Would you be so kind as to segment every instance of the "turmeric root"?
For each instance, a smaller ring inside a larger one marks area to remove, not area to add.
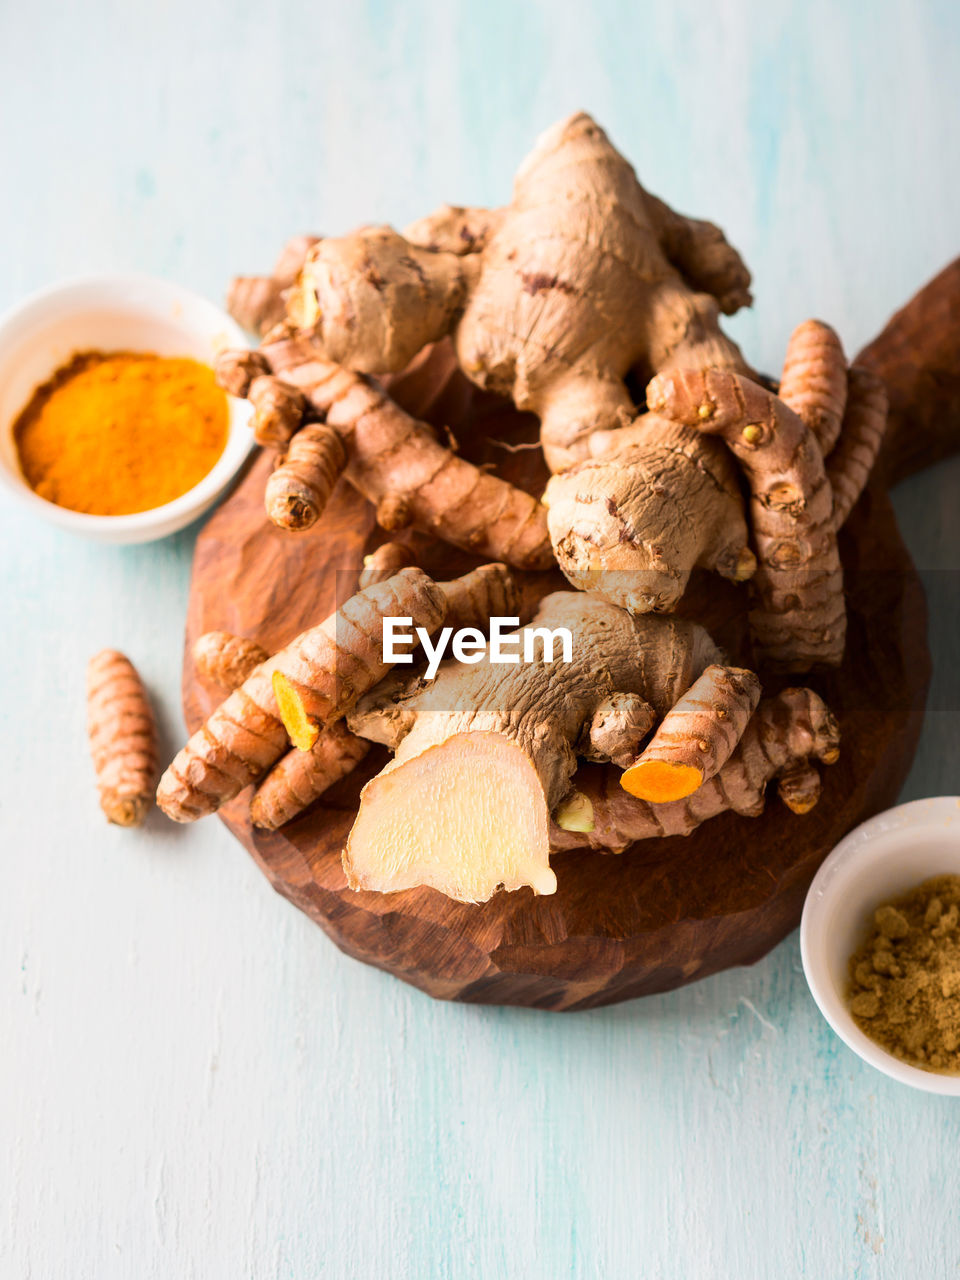
[[[449,582],[433,584],[443,599],[443,622],[450,624],[444,627],[440,637],[444,644],[454,628],[478,627],[486,624],[492,616],[516,616],[520,595],[516,582],[505,565],[492,564],[483,566]],[[274,670],[272,677],[273,689],[282,722],[294,747],[304,752],[310,751],[317,741],[323,719],[310,709],[302,688],[283,671]]]
[[[791,671],[840,661],[846,624],[835,533],[866,480],[882,435],[880,400],[847,395],[853,384],[837,334],[817,320],[798,327],[788,348],[779,399],[757,389],[750,407],[769,416],[765,439],[759,419],[736,421],[736,399],[752,372],[718,320],[750,302],[748,270],[716,226],[678,214],[642,187],[630,166],[591,118],[581,113],[547,131],[517,173],[511,205],[490,211],[447,206],[408,228],[405,236],[379,226],[313,244],[288,295],[287,321],[259,353],[274,374],[306,395],[307,412],[336,424],[329,389],[336,361],[360,374],[394,374],[430,344],[449,336],[466,376],[539,415],[544,453],[553,474],[544,495],[549,542],[570,584],[635,612],[669,612],[677,606],[693,569],[699,566],[744,583],[762,562],[752,623],[760,653]],[[535,553],[484,538],[472,517],[482,493],[441,513],[404,476],[422,436],[391,419],[384,431],[343,430],[349,478],[374,502],[384,529],[411,524],[522,567],[545,562],[542,524]],[[726,389],[728,428],[706,400],[670,406],[661,390],[647,400],[651,411],[637,414],[626,381],[652,373],[666,380],[710,376]],[[429,474],[450,477],[456,460],[431,437]],[[751,484],[752,547],[737,461]],[[352,413],[363,399],[356,387],[342,391]],[[508,507],[512,521],[524,507],[514,495]]]
[[[411,418],[374,383],[312,356],[310,344],[295,338],[281,338],[260,348],[275,373],[304,393],[313,413],[337,432],[346,454],[346,477],[377,508],[380,525],[391,531],[410,524],[474,553],[523,568],[547,568],[553,561],[544,509],[536,499],[472,465],[437,441],[429,425]],[[316,510],[323,509],[323,495],[317,495]]]
[[[142,823],[150,806],[157,769],[157,748],[154,716],[143,683],[131,662],[121,653],[108,649],[98,653],[89,661],[87,673],[87,708],[88,732],[102,809],[109,821],[122,826],[136,826]]]
[[[352,771],[369,750],[369,743],[352,735],[342,722],[336,722],[323,732],[309,751],[288,751],[267,775],[251,802],[251,819],[257,827],[275,829],[296,817],[313,803],[331,786]],[[268,653],[254,642],[221,630],[203,634],[194,645],[194,660],[202,677],[231,691],[242,685],[255,668],[268,659]]]
[[[201,678],[231,691],[241,685],[259,665],[267,660],[269,654],[256,642],[222,631],[211,631],[200,636],[193,646],[193,659]]]
[[[251,821],[261,829],[276,830],[303,812],[339,780],[353,771],[370,749],[370,743],[352,734],[341,720],[322,730],[309,751],[293,750],[282,757],[260,784],[251,803]]]
[[[363,788],[359,812],[343,858],[350,886],[386,892],[426,884],[460,901],[483,902],[501,885],[509,891],[529,884],[539,894],[554,892],[556,880],[549,866],[549,820],[568,795],[580,743],[596,758],[605,750],[620,760],[628,744],[635,756],[638,742],[653,718],[666,717],[720,653],[703,628],[684,620],[632,615],[604,601],[577,593],[561,592],[547,596],[530,624],[515,634],[518,648],[530,637],[563,627],[571,636],[571,662],[541,660],[519,665],[496,665],[488,659],[470,668],[444,662],[432,682],[393,679],[372,690],[347,717],[351,731],[394,748],[395,758]],[[693,728],[712,742],[724,739],[728,726],[716,727],[706,703],[700,705]],[[727,704],[717,696],[717,712],[727,715]],[[740,716],[729,715],[734,730]]]
[[[824,457],[833,449],[839,435],[847,398],[847,363],[840,340],[832,328],[816,320],[809,320],[796,328],[790,338],[784,360],[779,391],[780,398],[804,423],[814,434]]]
[[[750,483],[752,526],[760,564],[753,582],[759,601],[749,617],[757,651],[768,663],[793,671],[804,671],[816,664],[838,666],[843,656],[846,620],[837,533],[866,480],[881,443],[886,419],[886,396],[874,376],[862,370],[847,370],[840,342],[828,327],[812,320],[796,329],[789,346],[780,397],[740,374],[719,370],[677,370],[656,376],[647,387],[650,410],[701,432],[721,434],[740,461]],[[832,449],[825,460],[824,445]]]
[[[268,480],[265,495],[265,507],[271,522],[282,528],[297,532],[312,527],[321,514],[346,463],[346,454],[340,437],[334,429],[324,424],[309,424],[296,432],[285,455]]]
[[[238,398],[246,398],[256,378],[269,374],[269,367],[265,359],[258,351],[242,348],[222,351],[217,357],[214,364],[214,370],[217,382],[227,393]]]
[[[887,424],[888,400],[885,386],[876,374],[854,365],[849,371],[847,403],[839,440],[834,450],[827,459],[827,476],[833,496],[834,526],[839,530],[845,522],[866,484],[883,441]]]
[[[843,654],[846,624],[842,575],[833,516],[833,499],[817,438],[779,398],[741,375],[712,370],[688,370],[659,375],[648,386],[648,402],[654,411],[706,432],[721,434],[746,469],[752,493],[751,511],[759,565],[754,581],[760,604],[751,613],[751,629],[762,656],[791,670],[806,670],[816,662],[838,666]]]
[[[274,695],[273,673],[280,670],[303,702],[306,715],[321,724],[337,719],[390,669],[383,661],[382,619],[389,616],[409,616],[432,633],[442,622],[445,608],[442,590],[420,570],[410,569],[356,595],[322,623],[307,630],[258,668],[217,708],[169,766],[160,781],[157,801],[170,818],[187,823],[214,811],[260,777],[285,753],[289,742]]]
[[[354,768],[369,750],[369,743],[351,733],[339,721],[321,730],[319,723],[308,716],[304,703],[291,682],[279,670],[273,673],[274,689],[281,715],[295,750],[286,754],[267,776],[258,790],[251,805],[251,815],[254,825],[274,829],[288,822]],[[514,616],[519,608],[519,591],[511,574],[501,565],[486,565],[450,582],[439,584],[447,604],[443,621],[453,627],[481,627],[492,616]]]
[[[708,667],[667,714],[650,743],[620,778],[622,787],[636,797],[658,803],[680,800],[691,794],[724,765],[740,739],[760,697],[760,681],[750,670],[713,665]]]
[[[303,396],[295,389],[270,376],[258,376],[251,381],[246,393],[254,409],[251,424],[257,444],[282,448],[288,444],[301,427],[306,407]]]
[[[431,428],[410,417],[375,384],[330,362],[318,359],[307,340],[280,336],[261,347],[259,355],[284,384],[303,394],[309,409],[341,442],[347,479],[376,506],[381,525],[389,531],[411,524],[472,552],[524,568],[547,568],[553,560],[543,507],[535,498],[458,457],[452,450],[437,441]],[[305,427],[293,437],[283,466],[270,478],[270,516],[290,528],[309,529],[322,511],[341,463],[330,436],[320,437],[321,427]],[[295,519],[286,520],[291,505]]]
[[[815,762],[830,765],[838,759],[840,738],[837,723],[819,696],[808,689],[789,689],[763,701],[747,724],[740,742],[720,771],[689,797],[668,803],[651,804],[628,795],[607,770],[583,770],[576,776],[576,825],[551,825],[549,842],[554,850],[588,847],[617,853],[639,840],[691,833],[701,823],[728,809],[750,818],[763,812],[765,791],[770,780],[777,779],[782,800],[796,813],[805,813],[818,801],[820,784]]]
[[[367,691],[377,684],[393,665],[384,658],[383,619],[409,616],[412,625],[432,634],[442,625],[451,603],[461,615],[489,617],[489,601],[502,599],[508,571],[499,566],[486,566],[448,584],[436,583],[417,568],[404,569],[390,579],[357,593],[325,621],[303,633],[253,671],[190,739],[162,776],[157,794],[160,807],[176,821],[190,822],[216,810],[262,776],[286,753],[290,740],[281,712],[296,726],[301,726],[313,746],[319,739],[320,730],[343,717]],[[279,673],[285,706],[278,705],[274,676]]]

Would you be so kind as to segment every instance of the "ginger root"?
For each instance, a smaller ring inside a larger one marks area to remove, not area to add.
[[[714,692],[714,709],[703,699],[695,708],[682,697],[721,656],[704,629],[685,620],[632,615],[600,598],[560,591],[545,597],[531,623],[516,634],[520,648],[526,636],[565,627],[572,639],[572,662],[540,660],[518,665],[496,665],[488,659],[466,669],[457,662],[443,662],[433,682],[393,676],[361,699],[346,720],[354,733],[394,748],[395,758],[363,788],[358,816],[343,857],[350,886],[387,892],[426,884],[460,901],[485,902],[500,885],[509,890],[529,885],[539,894],[553,892],[556,879],[549,866],[549,818],[568,798],[579,751],[619,759],[636,754],[640,739],[654,721],[677,711],[675,726],[679,735],[693,733],[710,740],[697,759],[708,773],[713,749],[719,762],[727,757],[729,740],[743,720],[740,701],[755,705],[757,685],[746,673],[735,673],[721,698],[722,681],[714,673],[700,689]]]
[[[285,294],[295,283],[309,250],[318,242],[318,237],[310,235],[299,235],[288,241],[277,260],[272,275],[265,277],[238,277],[232,282],[227,299],[227,309],[241,327],[261,335],[285,319],[286,311]]]
[[[283,757],[261,783],[251,804],[251,818],[255,826],[274,830],[291,820],[355,767],[368,752],[370,743],[350,732],[340,720],[324,728],[306,712],[306,704],[294,685],[278,670],[271,677],[280,715],[294,748]],[[450,582],[438,584],[443,593],[446,607],[443,621],[452,628],[483,626],[491,616],[516,616],[520,607],[520,594],[513,576],[501,565],[486,565]]]
[[[632,169],[590,117],[581,113],[547,131],[518,171],[511,206],[494,211],[446,207],[408,228],[406,236],[380,226],[314,244],[289,295],[288,317],[305,349],[364,373],[400,371],[423,346],[450,333],[462,368],[473,381],[540,415],[543,448],[551,471],[565,473],[548,488],[549,530],[556,559],[571,583],[636,611],[668,611],[675,606],[694,567],[705,566],[739,582],[749,577],[754,565],[734,466],[720,443],[650,417],[624,431],[638,416],[624,379],[678,366],[711,366],[749,372],[739,350],[720,330],[717,316],[749,304],[749,272],[715,226],[677,214],[642,188]]]
[[[105,649],[90,659],[87,671],[87,711],[88,733],[102,810],[111,823],[127,827],[141,825],[151,804],[157,769],[157,746],[155,720],[143,683],[129,659],[115,650]]]
[[[400,370],[427,345],[449,335],[466,376],[540,416],[542,446],[553,475],[544,494],[550,542],[558,564],[572,585],[636,612],[669,612],[677,606],[694,567],[707,568],[739,583],[750,579],[761,562],[753,620],[759,649],[769,660],[792,671],[840,661],[846,625],[835,533],[867,478],[881,440],[883,412],[879,391],[851,390],[864,375],[848,371],[839,338],[828,326],[812,320],[796,329],[787,352],[779,398],[752,396],[751,408],[768,420],[736,419],[734,399],[752,375],[739,350],[721,331],[718,317],[749,303],[749,272],[716,226],[679,215],[647,191],[601,129],[582,112],[546,131],[518,171],[510,206],[492,210],[446,206],[399,234],[386,226],[314,243],[288,296],[287,326],[298,351],[294,364],[334,360],[360,373],[388,374]],[[730,400],[720,418],[708,399],[671,406],[659,390],[640,414],[628,391],[627,376],[647,380],[654,373],[666,387],[686,377],[714,378]],[[382,481],[371,495],[384,528],[423,522],[402,486]],[[745,471],[751,488],[752,547],[735,462]],[[301,386],[286,355],[271,363],[293,385]],[[485,553],[510,559],[504,549],[488,546]]]

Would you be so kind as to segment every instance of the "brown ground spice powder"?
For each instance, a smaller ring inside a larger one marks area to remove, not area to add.
[[[860,1029],[885,1049],[910,1064],[930,1070],[960,1074],[960,876],[948,875],[927,880],[915,889],[875,910],[873,932],[850,960],[849,1007]]]

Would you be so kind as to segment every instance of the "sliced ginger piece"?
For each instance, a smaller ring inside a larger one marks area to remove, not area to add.
[[[350,888],[389,892],[426,885],[460,902],[486,902],[500,886],[509,892],[529,885],[538,895],[554,894],[558,882],[549,865],[548,814],[543,786],[528,756],[515,742],[494,732],[458,734],[381,773],[364,787],[358,818],[351,832],[343,861]]]

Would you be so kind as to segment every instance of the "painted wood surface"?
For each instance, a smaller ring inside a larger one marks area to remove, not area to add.
[[[103,548],[73,541],[3,504],[0,699],[0,1273],[5,1277],[304,1277],[544,1277],[948,1276],[956,1272],[959,1108],[897,1087],[860,1064],[827,1030],[805,989],[795,936],[762,962],[666,996],[572,1017],[440,1004],[339,954],[312,924],[270,890],[252,862],[217,823],[178,830],[156,817],[140,836],[102,826],[84,750],[82,669],[89,652],[111,643],[134,655],[157,696],[168,749],[181,737],[178,682],[192,531],[148,548]],[[775,367],[792,323],[811,313],[833,320],[851,351],[959,248],[960,27],[951,4],[617,3],[198,4],[38,3],[0,6],[1,305],[38,285],[81,270],[146,269],[218,296],[231,272],[265,266],[288,231],[408,219],[445,199],[489,203],[506,197],[511,172],[539,128],[580,105],[596,113],[654,191],[724,225],[756,273],[757,306],[730,326],[760,367]],[[930,594],[935,672],[924,736],[903,798],[958,791],[960,460],[903,485],[896,506]]]

